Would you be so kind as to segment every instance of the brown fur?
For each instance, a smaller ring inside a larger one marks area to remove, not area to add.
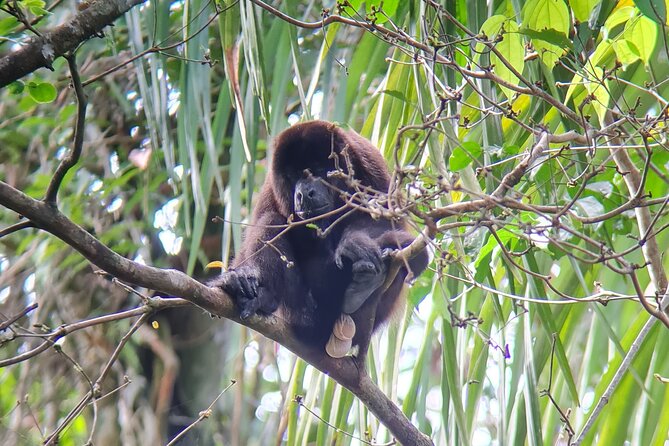
[[[358,250],[359,254],[378,259],[384,249],[396,249],[408,245],[413,239],[401,223],[381,219],[375,220],[362,211],[356,211],[332,227],[326,238],[319,238],[315,230],[304,225],[295,226],[279,237],[282,230],[267,225],[286,225],[295,211],[293,195],[296,183],[307,168],[311,172],[325,166],[328,172],[335,171],[334,152],[340,169],[363,185],[383,193],[388,192],[390,177],[384,159],[371,143],[356,133],[324,121],[312,121],[295,125],[277,136],[269,172],[253,212],[252,225],[247,230],[242,248],[235,259],[231,270],[215,282],[235,298],[243,312],[270,314],[279,308],[303,341],[324,345],[331,334],[334,323],[341,313],[343,303],[354,277],[350,264],[338,268],[335,261],[347,247]],[[353,315],[357,329],[354,345],[387,320],[401,301],[400,297],[407,271],[402,267],[385,291],[376,290]],[[422,252],[408,263],[414,275],[420,274],[428,264],[427,252]],[[338,189],[352,192],[343,179],[329,174],[321,178]],[[336,215],[320,220],[317,224],[324,230],[345,212],[341,211]],[[344,203],[337,196],[337,207]],[[258,289],[248,293],[256,283]],[[265,244],[272,240],[271,247]]]

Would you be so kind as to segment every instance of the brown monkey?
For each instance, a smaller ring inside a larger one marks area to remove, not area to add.
[[[357,190],[364,190],[368,193],[384,193],[388,191],[390,178],[384,159],[371,143],[356,133],[323,121],[313,121],[294,125],[276,137],[270,169],[255,206],[251,225],[247,230],[243,244],[231,268],[213,282],[234,298],[243,319],[255,314],[270,314],[279,309],[301,341],[327,347],[328,354],[337,357],[344,356],[351,346],[369,341],[362,338],[388,320],[396,307],[408,272],[405,267],[399,269],[394,278],[387,278],[388,266],[387,251],[407,246],[414,239],[401,223],[373,218],[366,212],[346,205],[346,201]],[[424,250],[407,262],[415,277],[427,267],[428,253]],[[295,224],[283,233],[286,224],[314,218],[311,224]],[[365,304],[376,306],[372,311],[362,312]]]

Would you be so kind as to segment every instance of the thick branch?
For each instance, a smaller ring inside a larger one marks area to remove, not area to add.
[[[359,367],[355,359],[349,357],[338,359],[328,357],[323,349],[306,346],[298,341],[284,320],[274,316],[258,316],[242,321],[231,299],[219,289],[209,287],[176,270],[165,270],[133,262],[112,251],[89,233],[62,214],[55,206],[32,198],[5,183],[0,180],[0,204],[22,215],[37,227],[54,235],[78,251],[91,262],[111,275],[127,282],[188,300],[215,315],[229,319],[253,329],[284,346],[348,389],[362,401],[402,444],[421,445],[432,445],[431,440],[423,434],[406,418],[392,401],[370,380],[363,368]]]
[[[6,55],[0,59],[0,88],[5,86],[40,68],[46,67],[50,69],[54,60],[73,50],[83,42],[101,33],[104,28],[112,23],[131,8],[146,0],[98,0],[76,15],[72,20],[49,31],[43,33],[41,37],[35,37],[26,45],[17,50]]]

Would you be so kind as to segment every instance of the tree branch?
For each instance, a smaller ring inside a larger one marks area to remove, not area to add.
[[[101,33],[104,28],[112,23],[133,7],[144,2],[146,0],[98,0],[80,12],[69,21],[47,32],[43,32],[41,37],[36,37],[23,47],[0,58],[0,88],[5,86],[40,68],[52,68],[53,61],[71,51],[83,42]]]
[[[56,205],[58,192],[63,179],[69,170],[79,161],[83,147],[85,121],[87,105],[87,98],[84,92],[76,62],[76,57],[73,53],[66,56],[71,74],[73,86],[77,101],[77,117],[75,126],[73,146],[70,152],[61,162],[58,166],[48,187],[44,200],[52,205]]]
[[[669,287],[669,281],[663,265],[662,256],[663,251],[659,246],[656,237],[651,235],[652,218],[648,207],[634,207],[638,227],[641,247],[645,259],[648,265],[648,271],[652,282],[656,289],[658,296],[664,295]],[[624,145],[619,136],[615,136],[612,141],[621,148],[611,149],[612,157],[623,177],[631,199],[641,197],[645,185],[645,176],[648,169],[641,173],[623,148]],[[613,121],[609,113],[606,118],[608,122]],[[662,310],[667,310],[663,306]],[[648,160],[651,158],[649,153]]]
[[[78,251],[91,262],[114,277],[133,284],[185,299],[217,316],[226,318],[246,326],[281,344],[348,389],[360,399],[403,445],[433,445],[432,441],[422,433],[404,416],[399,408],[372,382],[365,370],[354,358],[348,357],[337,359],[329,357],[322,348],[306,346],[298,340],[284,320],[276,316],[255,316],[243,321],[239,318],[239,313],[230,297],[217,288],[211,288],[176,270],[165,270],[137,263],[125,258],[114,252],[82,228],[74,223],[53,206],[28,196],[0,180],[0,204],[24,216],[38,228],[54,235]]]

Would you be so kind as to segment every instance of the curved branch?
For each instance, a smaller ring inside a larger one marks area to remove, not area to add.
[[[276,316],[255,316],[243,321],[239,318],[239,313],[230,297],[217,288],[209,287],[176,270],[166,270],[140,264],[120,256],[60,212],[56,207],[28,196],[0,180],[0,204],[22,215],[37,227],[54,235],[78,251],[91,262],[114,277],[133,284],[185,299],[217,316],[226,318],[246,326],[281,344],[348,389],[360,399],[403,445],[432,445],[430,438],[423,434],[404,416],[399,408],[373,383],[361,365],[354,358],[348,357],[337,359],[329,357],[322,348],[306,346],[298,340],[284,320]]]
[[[101,33],[104,28],[112,23],[133,7],[144,2],[146,0],[98,0],[80,12],[69,21],[47,32],[43,32],[42,36],[33,38],[29,43],[19,49],[0,58],[0,88],[5,86],[40,68],[51,68],[54,60],[73,50],[83,42]]]
[[[87,98],[84,92],[76,62],[76,56],[73,54],[65,56],[67,60],[71,74],[73,87],[75,92],[77,103],[77,117],[75,126],[73,146],[70,152],[61,162],[58,166],[48,187],[45,196],[45,201],[53,205],[56,205],[58,191],[65,176],[72,167],[78,163],[83,149],[84,131],[87,103]]]

